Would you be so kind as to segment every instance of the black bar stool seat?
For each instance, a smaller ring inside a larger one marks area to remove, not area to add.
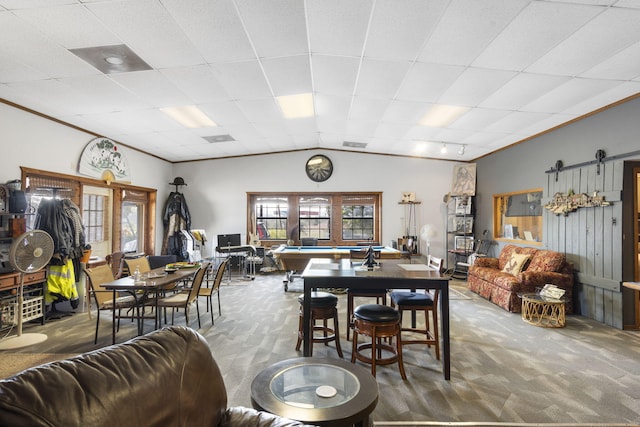
[[[323,343],[327,346],[329,342],[335,341],[337,352],[340,358],[343,358],[343,353],[340,345],[337,307],[338,301],[338,297],[328,292],[315,291],[311,293],[311,310],[310,329],[312,343]],[[302,295],[298,298],[299,306],[299,320],[298,337],[295,351],[299,351],[304,337],[303,324],[303,310],[304,296]],[[333,319],[333,328],[328,327],[328,320]],[[323,320],[322,325],[316,325],[316,320]],[[315,334],[315,332],[321,332],[321,335]],[[312,355],[313,347],[312,345],[310,355]]]

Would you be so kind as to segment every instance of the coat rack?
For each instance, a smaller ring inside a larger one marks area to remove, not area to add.
[[[182,177],[175,177],[173,181],[174,182],[169,183],[169,185],[174,185],[175,187],[175,191],[176,193],[180,192],[179,189],[179,187],[186,186],[188,186],[187,185]]]

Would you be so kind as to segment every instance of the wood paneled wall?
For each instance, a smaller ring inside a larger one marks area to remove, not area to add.
[[[623,294],[621,288],[623,265],[623,206],[622,199],[624,164],[623,160],[615,160],[597,165],[590,165],[562,170],[558,173],[547,173],[547,185],[544,195],[543,204],[547,203],[556,192],[567,193],[572,189],[575,194],[585,193],[591,195],[596,192],[613,204],[609,206],[581,208],[564,216],[558,216],[545,209],[543,213],[545,241],[549,249],[565,253],[569,261],[573,262],[576,270],[576,312],[619,329],[623,329]]]

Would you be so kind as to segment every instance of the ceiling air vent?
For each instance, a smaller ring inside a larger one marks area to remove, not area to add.
[[[235,140],[231,135],[227,134],[223,135],[219,135],[207,136],[203,137],[204,139],[210,143],[217,143],[222,142],[235,141]]]
[[[119,45],[113,45],[71,49],[69,51],[96,68],[103,73],[108,74],[148,70],[152,69],[149,65],[126,45],[121,44]]]
[[[343,145],[344,147],[357,148],[365,148],[367,147],[367,143],[355,142],[347,141],[343,141]]]

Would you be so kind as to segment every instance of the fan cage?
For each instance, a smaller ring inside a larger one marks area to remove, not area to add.
[[[15,269],[23,273],[29,273],[38,271],[46,266],[53,254],[54,248],[54,244],[53,240],[49,234],[41,230],[34,230],[25,233],[14,240],[9,252],[9,261]],[[36,249],[40,252],[39,256],[35,256]]]
[[[25,322],[43,317],[43,303],[44,299],[41,295],[35,297],[25,298],[23,301],[23,306],[22,310],[23,314],[23,322]],[[18,301],[17,297],[2,299],[1,316],[1,320],[0,324],[3,326],[11,324],[16,326],[18,322],[17,309]]]

